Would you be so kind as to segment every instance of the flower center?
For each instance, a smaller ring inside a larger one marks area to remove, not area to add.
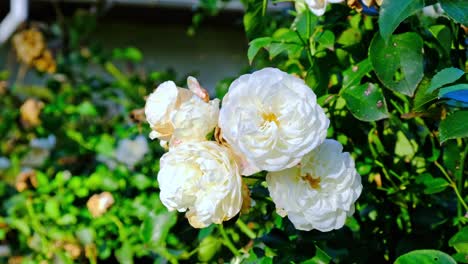
[[[319,177],[317,178],[313,178],[308,172],[306,175],[301,177],[303,180],[307,181],[312,189],[316,189],[316,190],[320,189],[320,181],[321,181]]]
[[[270,112],[271,113],[262,113],[262,117],[265,123],[268,122],[274,122],[278,127],[279,123],[279,122],[276,115],[275,114]]]

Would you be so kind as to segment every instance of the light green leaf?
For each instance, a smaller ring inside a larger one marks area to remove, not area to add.
[[[459,138],[464,137],[468,137],[468,126],[465,124],[468,124],[468,110],[461,110],[454,112],[449,115],[443,120],[440,123],[439,131],[439,135],[441,143],[449,139]]]
[[[415,250],[401,256],[396,259],[395,264],[451,264],[456,264],[452,257],[445,253],[437,250]]]
[[[463,76],[465,73],[461,70],[460,69],[451,67],[452,68],[446,68],[438,72],[432,79],[429,87],[427,91],[427,93],[431,93],[437,89],[447,84],[454,82]]]
[[[322,48],[332,50],[334,49],[335,37],[335,36],[332,31],[328,30],[325,30],[323,33],[316,37],[316,41],[320,44],[319,46],[319,50]]]
[[[351,86],[355,85],[359,85],[362,78],[373,69],[369,59],[365,59],[357,64],[352,66],[345,71],[343,73],[343,88],[345,89]]]
[[[468,253],[468,226],[465,226],[449,240],[449,246],[454,247],[458,253],[459,252]]]
[[[141,226],[140,231],[140,235],[145,243],[155,246],[162,246],[165,242],[167,236],[172,226],[176,224],[177,216],[175,212],[171,212],[163,211],[158,214],[151,212],[146,218]]]
[[[376,34],[373,39],[369,51],[369,57],[373,67],[378,77],[386,87],[397,92],[412,96],[418,84],[424,76],[423,67],[423,56],[422,52],[423,46],[423,39],[416,33],[409,32],[398,35],[392,36],[387,44],[384,41],[380,35]]]
[[[269,37],[261,37],[263,38],[259,38],[255,39],[249,43],[248,54],[247,54],[250,65],[253,61],[253,60],[261,48],[263,48],[267,46],[271,43],[272,39]]]
[[[462,24],[466,26],[468,26],[468,1],[464,0],[439,0],[443,10],[453,19],[457,22]]]
[[[53,198],[49,199],[48,199],[45,204],[45,212],[49,217],[53,219],[57,219],[60,215],[60,206],[57,200]]]
[[[380,33],[383,39],[387,42],[394,31],[402,21],[408,17],[424,7],[424,0],[410,0],[412,1],[404,0],[393,0],[391,1],[384,1],[380,9],[379,18],[378,22],[380,29]]]
[[[337,43],[341,44],[345,46],[349,46],[360,43],[362,38],[361,32],[359,30],[352,28],[348,28],[340,35],[337,41]]]
[[[364,121],[374,121],[386,118],[388,117],[388,112],[386,102],[382,92],[380,88],[376,85],[371,83],[363,84],[362,85],[352,86],[342,90],[342,95],[346,102],[346,105],[353,115],[358,119]]]

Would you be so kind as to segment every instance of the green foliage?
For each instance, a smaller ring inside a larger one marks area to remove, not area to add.
[[[395,261],[395,264],[414,264],[418,263],[425,264],[434,264],[438,263],[455,264],[455,260],[445,253],[440,251],[432,250],[416,250],[401,256]]]

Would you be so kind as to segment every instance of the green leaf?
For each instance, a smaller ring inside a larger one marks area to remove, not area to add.
[[[387,42],[394,31],[402,21],[424,7],[424,0],[410,0],[412,1],[404,0],[394,0],[390,1],[384,1],[380,8],[379,17],[378,23],[380,28],[380,33],[383,39]]]
[[[409,162],[413,158],[417,151],[418,147],[418,146],[414,139],[408,139],[408,137],[401,131],[399,131],[395,134],[397,134],[397,140],[395,146],[395,151],[394,151],[397,156],[405,158],[405,161]]]
[[[430,84],[430,80],[426,77],[424,77],[421,82],[420,82],[416,91],[416,92],[413,103],[413,107],[414,111],[419,112],[424,111],[424,106],[438,98],[436,92],[429,93],[428,90]]]
[[[452,38],[450,29],[447,26],[443,25],[434,25],[429,28],[429,30],[439,43],[446,56],[450,55],[451,46],[452,42]]]
[[[455,253],[457,254],[453,254],[452,256],[457,263],[468,263],[468,253]]]
[[[315,246],[316,248],[316,255],[311,259],[302,262],[302,264],[329,264],[332,258],[324,251],[317,246]]]
[[[468,90],[468,84],[458,84],[456,85],[455,85],[443,88],[439,91],[439,97],[442,97],[449,93],[458,91],[467,90]]]
[[[134,263],[133,258],[134,252],[132,247],[129,241],[124,241],[121,247],[115,251],[115,256],[117,259],[119,263],[126,264],[132,264]]]
[[[463,25],[468,26],[468,1],[464,0],[439,0],[440,3],[442,8],[448,15],[450,17],[453,19],[457,22],[463,24]]]
[[[309,39],[311,35],[314,31],[314,29],[318,22],[318,17],[313,15],[310,10],[306,8],[307,9],[298,14],[291,27],[292,30],[297,31],[304,40],[305,40]]]
[[[360,43],[362,38],[362,35],[360,31],[356,29],[352,28],[348,28],[340,35],[337,41],[337,43],[341,44],[345,46],[349,46]]]
[[[422,52],[423,46],[423,41],[419,35],[415,33],[408,32],[398,35],[392,36],[389,42],[386,44],[380,35],[376,34],[373,39],[369,51],[369,56],[373,67],[378,77],[386,87],[397,92],[412,96],[418,84],[424,76],[423,67],[423,56]]]
[[[60,217],[60,206],[57,200],[52,198],[53,199],[48,199],[45,204],[45,212],[49,217],[53,219],[58,219],[56,218]]]
[[[457,252],[459,252],[468,253],[468,226],[465,226],[449,240],[449,246],[454,247]]]
[[[437,263],[444,264],[456,264],[452,257],[445,253],[437,250],[414,250],[397,258],[394,264],[439,264]]]
[[[433,194],[441,192],[445,190],[449,185],[449,184],[445,179],[437,177],[437,178],[432,177],[430,174],[426,173],[421,175],[416,178],[416,183],[424,184],[425,186],[424,193],[427,194]]]
[[[349,87],[342,90],[342,95],[346,102],[348,108],[357,119],[364,121],[374,121],[386,118],[388,117],[388,112],[386,102],[382,92],[380,88],[376,85],[371,83]]]
[[[333,50],[334,49],[335,37],[335,36],[332,31],[328,30],[325,30],[324,32],[316,37],[316,41],[320,44],[318,49],[320,50],[322,49],[326,49]]]
[[[362,78],[373,69],[370,61],[369,59],[365,59],[357,64],[357,65],[352,66],[345,71],[343,73],[343,89],[345,89],[351,86],[358,85],[359,85]]]
[[[261,48],[263,48],[267,46],[271,43],[272,39],[271,37],[261,37],[263,38],[259,38],[255,39],[249,43],[248,54],[247,54],[250,65],[253,61],[253,60]]]
[[[440,123],[439,131],[439,135],[441,143],[442,143],[449,139],[459,138],[464,137],[468,137],[468,126],[465,124],[468,124],[468,110],[459,110],[449,115],[443,120]]]
[[[459,79],[460,78],[465,74],[464,71],[460,70],[461,69],[450,67],[452,68],[446,68],[437,73],[432,79],[429,87],[427,91],[427,93],[431,93],[437,89],[447,84],[452,83]]]

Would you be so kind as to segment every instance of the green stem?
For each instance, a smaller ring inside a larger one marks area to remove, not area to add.
[[[256,237],[255,233],[240,219],[238,219],[236,223],[236,224],[242,232],[246,235],[251,239],[255,239]]]
[[[304,47],[306,50],[307,57],[310,65],[309,69],[310,68],[313,66],[313,60],[310,48],[310,45],[309,40],[305,41],[299,33],[300,32],[296,31],[295,32],[302,43]]]
[[[223,238],[223,244],[236,256],[240,256],[240,254],[236,247],[234,245],[229,238],[227,234],[224,229],[223,225],[221,224],[217,226]]]
[[[458,189],[456,184],[450,177],[441,164],[436,161],[435,160],[435,164],[446,178],[449,182],[451,187],[453,188],[456,195],[459,201],[462,205],[464,207],[465,211],[468,211],[468,206],[462,197]]]
[[[464,172],[466,157],[468,154],[468,141],[467,143],[461,157],[460,163],[460,167],[456,175],[457,182],[457,186],[460,191],[460,192],[463,197],[464,191],[465,176]]]

